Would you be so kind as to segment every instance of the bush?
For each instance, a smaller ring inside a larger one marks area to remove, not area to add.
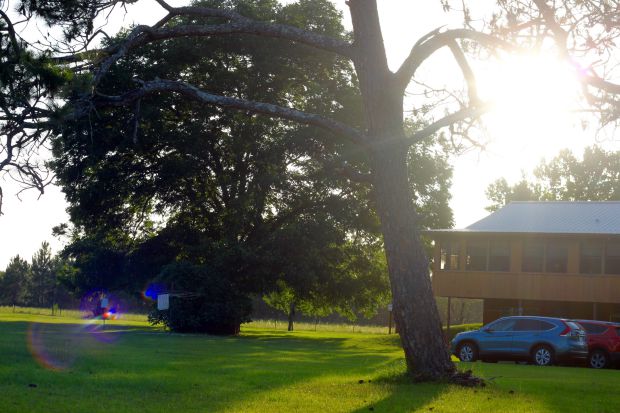
[[[466,324],[456,325],[450,326],[450,330],[448,334],[446,327],[443,327],[447,340],[449,343],[458,333],[480,329],[483,325],[480,323],[473,323],[471,324]]]
[[[176,332],[203,333],[221,335],[233,335],[238,334],[242,323],[251,321],[250,316],[252,309],[251,299],[246,295],[242,293],[223,275],[204,265],[197,265],[186,263],[175,263],[164,268],[157,281],[167,286],[167,290],[172,292],[169,309],[163,311],[153,310],[149,315],[149,321],[154,324],[162,324]]]

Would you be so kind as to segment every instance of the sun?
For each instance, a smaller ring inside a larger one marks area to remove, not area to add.
[[[457,223],[467,224],[486,215],[482,209],[489,204],[484,191],[495,179],[504,178],[511,184],[520,180],[524,173],[529,174],[545,159],[550,160],[566,147],[576,153],[581,153],[584,147],[593,144],[593,134],[588,130],[583,130],[581,122],[585,114],[579,111],[581,89],[574,68],[558,59],[541,55],[511,55],[495,61],[481,62],[485,66],[476,67],[478,92],[482,101],[491,103],[491,109],[482,118],[483,133],[480,139],[485,145],[485,151],[470,151],[456,158],[454,165],[453,202]]]
[[[539,160],[543,157],[555,155],[561,149],[571,145],[571,141],[579,129],[580,117],[578,107],[580,87],[574,69],[567,63],[555,58],[541,55],[514,55],[505,58],[482,71],[478,81],[479,93],[483,101],[490,102],[492,108],[484,120],[486,130],[492,138],[490,149],[495,152],[518,154]],[[517,162],[522,159],[512,157]]]

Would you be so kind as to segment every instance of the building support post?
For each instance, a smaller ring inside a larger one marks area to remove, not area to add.
[[[598,319],[597,303],[593,303],[593,319],[596,320]]]
[[[450,336],[451,318],[451,297],[448,297],[447,308],[447,322],[446,333],[446,337],[448,340]]]

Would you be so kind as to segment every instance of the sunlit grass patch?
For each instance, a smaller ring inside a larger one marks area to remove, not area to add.
[[[148,326],[147,322],[115,320],[108,331],[95,330],[96,337],[82,329],[82,320],[23,313],[0,313],[0,412],[186,412],[410,412],[615,412],[620,402],[620,370],[596,371],[584,368],[558,367],[543,368],[502,363],[459,364],[460,369],[470,369],[488,380],[486,388],[470,389],[447,384],[413,384],[408,380],[398,338],[394,335],[340,331],[287,331],[246,326],[239,337],[224,337],[172,334]],[[29,348],[28,335],[33,325],[45,325],[39,350],[49,350],[48,354],[38,354]],[[58,357],[67,364],[53,370],[35,356]]]

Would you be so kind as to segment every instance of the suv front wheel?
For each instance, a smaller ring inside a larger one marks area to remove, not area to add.
[[[554,361],[554,357],[553,350],[549,347],[545,345],[539,345],[534,348],[532,352],[532,360],[535,365],[542,366],[547,366],[552,365]]]
[[[458,347],[457,355],[461,362],[473,362],[477,360],[478,356],[478,351],[475,345],[469,342],[465,342]]]

